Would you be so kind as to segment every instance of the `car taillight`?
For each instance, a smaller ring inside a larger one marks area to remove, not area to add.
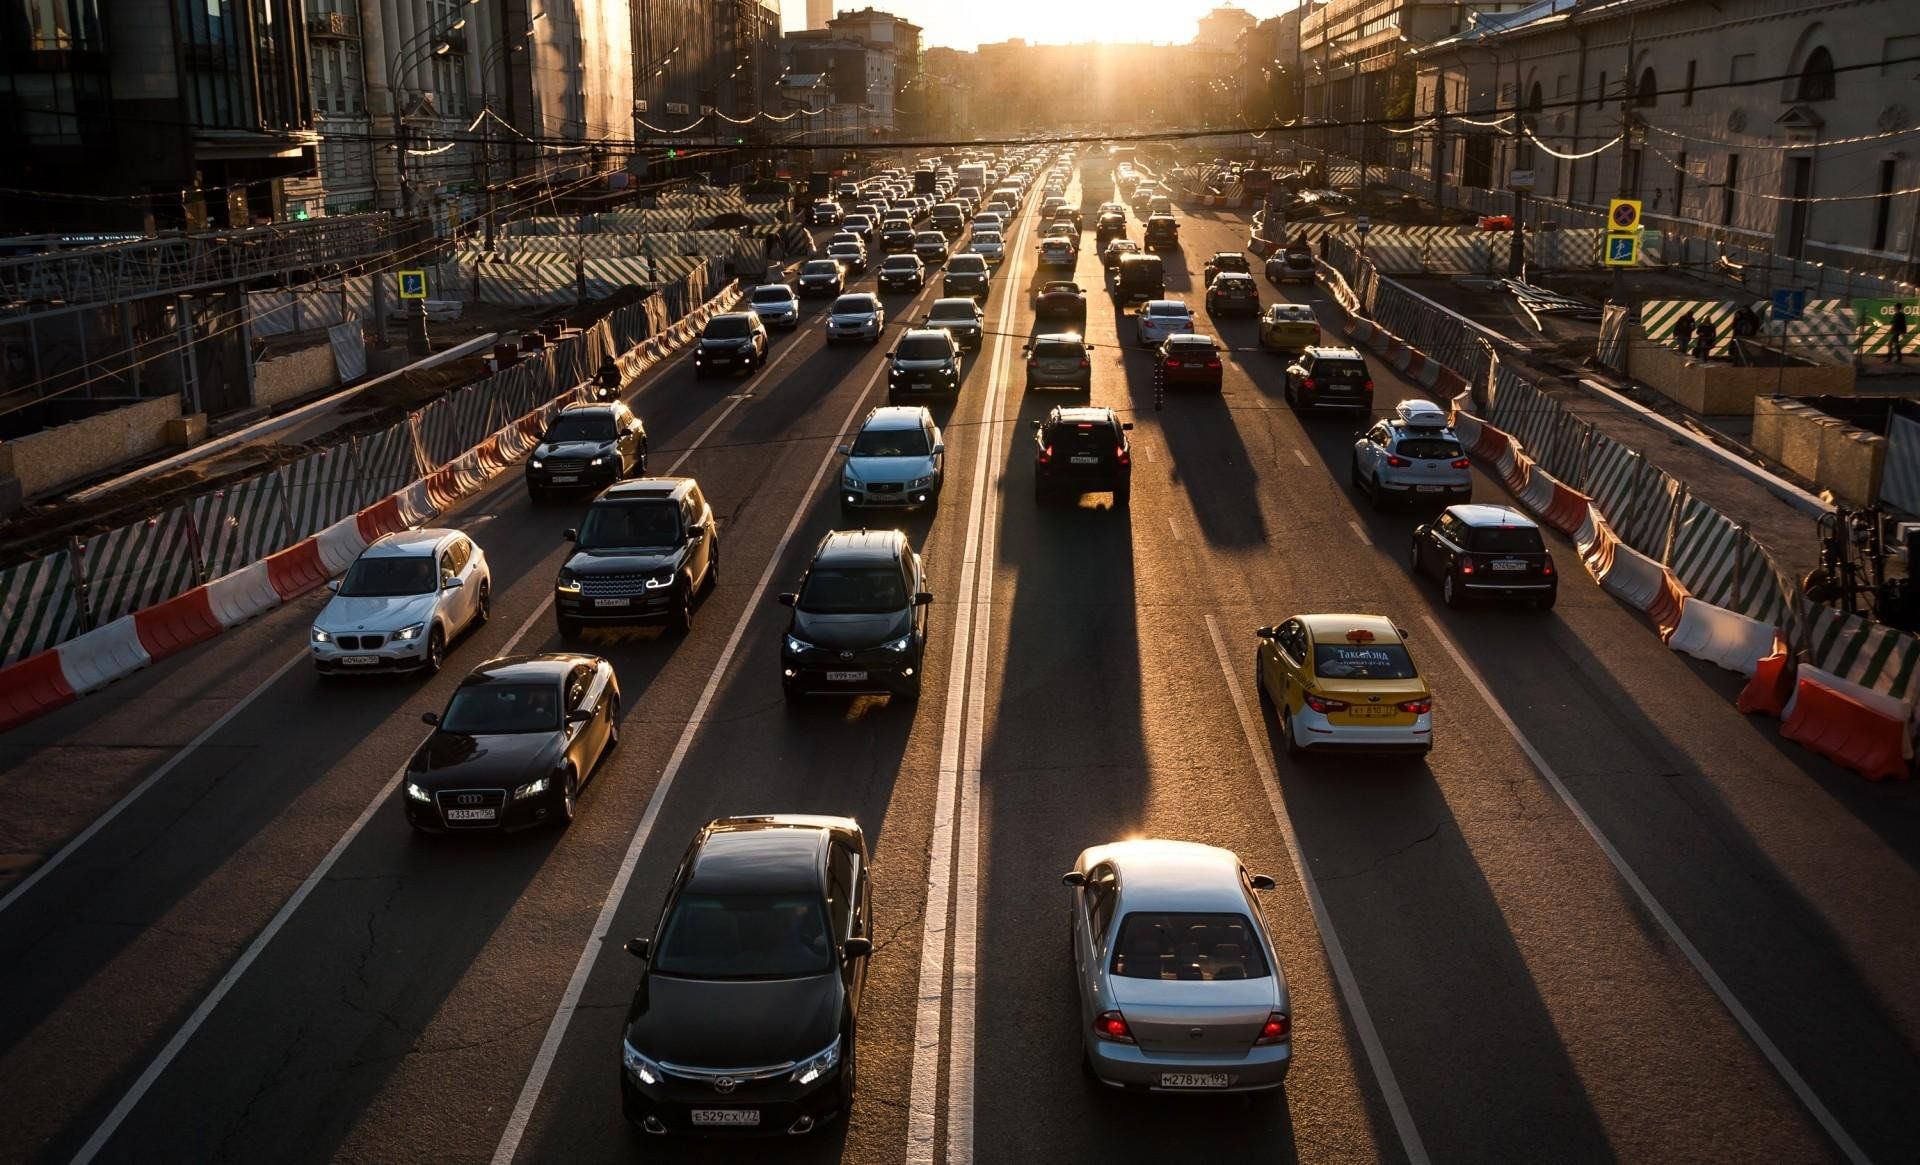
[[[1554,567],[1550,558],[1542,562],[1541,573],[1544,575],[1550,576],[1554,574]]]
[[[1411,461],[1396,455],[1389,455],[1387,459],[1387,464],[1389,467],[1400,468],[1410,467]]]
[[[1052,446],[1048,444],[1041,449],[1038,458],[1038,463],[1045,464],[1050,462],[1053,452]]]
[[[1308,694],[1304,697],[1307,705],[1312,710],[1323,714],[1347,710],[1349,705],[1343,701]]]
[[[1363,383],[1362,387],[1364,392],[1371,393],[1374,391],[1374,383],[1371,379],[1367,379]]]
[[[1221,361],[1217,359],[1211,359],[1207,361],[1206,367],[1213,369],[1221,368]]]
[[[1124,466],[1130,465],[1130,455],[1125,446],[1116,446],[1116,451],[1115,456],[1117,464]]]
[[[1179,359],[1169,358],[1165,362],[1165,367],[1172,368],[1181,367],[1182,363]]]
[[[1097,1016],[1093,1025],[1095,1033],[1099,1038],[1110,1041],[1130,1044],[1135,1042],[1130,1030],[1122,1014],[1118,1011],[1106,1011]]]
[[[1079,362],[1079,367],[1084,369],[1086,368],[1090,368],[1090,361],[1084,357]]]
[[[1398,706],[1401,711],[1417,714],[1426,714],[1430,712],[1432,707],[1432,698],[1423,698],[1401,702]]]
[[[1290,1036],[1290,1020],[1287,1014],[1279,1012],[1272,1012],[1263,1025],[1259,1035],[1253,1043],[1257,1046],[1272,1045],[1285,1041]]]
[[[1305,377],[1300,383],[1300,388],[1306,391],[1315,391],[1317,387],[1315,380],[1311,377]]]
[[[1454,460],[1450,463],[1452,468],[1461,469],[1467,469],[1471,467],[1471,460],[1465,456]]]
[[[1474,572],[1474,565],[1471,559],[1463,556],[1460,560],[1460,569],[1462,574],[1471,576]]]
[[[1030,355],[1027,361],[1028,365],[1036,365],[1038,362],[1038,357]]]

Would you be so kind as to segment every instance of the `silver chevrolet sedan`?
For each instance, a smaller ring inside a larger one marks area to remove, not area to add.
[[[1086,849],[1062,880],[1073,889],[1071,919],[1085,1060],[1101,1083],[1121,1089],[1179,1092],[1244,1092],[1281,1088],[1291,1062],[1290,1001],[1282,967],[1266,931],[1255,892],[1274,888],[1271,877],[1248,874],[1237,855],[1225,849],[1178,841],[1134,840]]]

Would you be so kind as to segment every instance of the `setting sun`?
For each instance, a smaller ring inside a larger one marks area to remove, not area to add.
[[[980,0],[966,4],[945,3],[940,0],[902,0],[874,5],[921,26],[923,45],[972,49],[981,44],[1021,38],[1031,43],[1183,43],[1194,38],[1199,17],[1221,5],[1217,0],[1062,0],[1041,4],[1022,3],[1017,0]],[[1295,0],[1253,0],[1234,5],[1263,20],[1296,7]],[[781,0],[783,26],[790,29],[806,28],[806,0]],[[866,6],[865,0],[836,0],[836,13]]]

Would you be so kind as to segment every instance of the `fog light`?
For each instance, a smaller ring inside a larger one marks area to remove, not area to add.
[[[797,677],[795,669],[788,668],[783,670],[784,677],[789,679]]]
[[[902,672],[903,676],[910,677],[915,674],[915,669],[911,667],[906,667]]]

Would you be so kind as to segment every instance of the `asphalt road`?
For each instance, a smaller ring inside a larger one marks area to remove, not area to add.
[[[1908,787],[1873,787],[1819,762],[1732,709],[1733,678],[1677,655],[1586,577],[1563,542],[1561,602],[1551,615],[1449,609],[1403,566],[1413,514],[1372,512],[1346,483],[1352,419],[1295,417],[1250,319],[1216,325],[1232,349],[1222,394],[1175,394],[1158,413],[1130,319],[1090,296],[1095,399],[1136,423],[1133,504],[1032,505],[1029,422],[1072,396],[1023,391],[1019,345],[1032,328],[1033,222],[1024,215],[987,308],[994,332],[940,420],[950,475],[939,510],[901,522],[925,553],[936,597],[925,694],[915,710],[874,699],[788,710],[775,675],[784,611],[771,602],[840,517],[826,484],[836,438],[884,395],[883,349],[824,347],[817,306],[750,379],[696,381],[684,356],[632,385],[659,472],[682,458],[722,515],[722,580],[682,642],[647,631],[589,636],[622,679],[623,744],[589,785],[572,829],[493,840],[410,838],[391,786],[460,674],[491,654],[558,647],[547,598],[577,504],[530,506],[511,472],[450,515],[491,558],[495,614],[435,679],[320,684],[301,658],[316,596],[0,738],[11,812],[0,831],[14,886],[143,782],[152,783],[0,910],[0,1158],[21,1160],[436,1161],[769,1160],[1064,1162],[1123,1160],[1912,1160],[1920,1156],[1919,802]],[[878,937],[858,1046],[861,1091],[851,1120],[788,1144],[679,1144],[628,1131],[618,1112],[616,1043],[635,968],[619,943],[648,929],[689,835],[712,816],[769,810],[853,814],[873,845]],[[1294,995],[1295,1067],[1283,1096],[1121,1100],[1081,1077],[1060,874],[1085,845],[1143,834],[1224,844],[1279,881],[1267,908]],[[1380,611],[1403,625],[1436,696],[1436,748],[1424,762],[1288,761],[1252,692],[1253,628],[1301,611]],[[1168,290],[1198,306],[1204,257],[1246,242],[1239,216],[1187,215]],[[1418,393],[1375,366],[1381,405]],[[886,298],[896,324],[938,292]],[[1076,278],[1100,285],[1091,245]]]

